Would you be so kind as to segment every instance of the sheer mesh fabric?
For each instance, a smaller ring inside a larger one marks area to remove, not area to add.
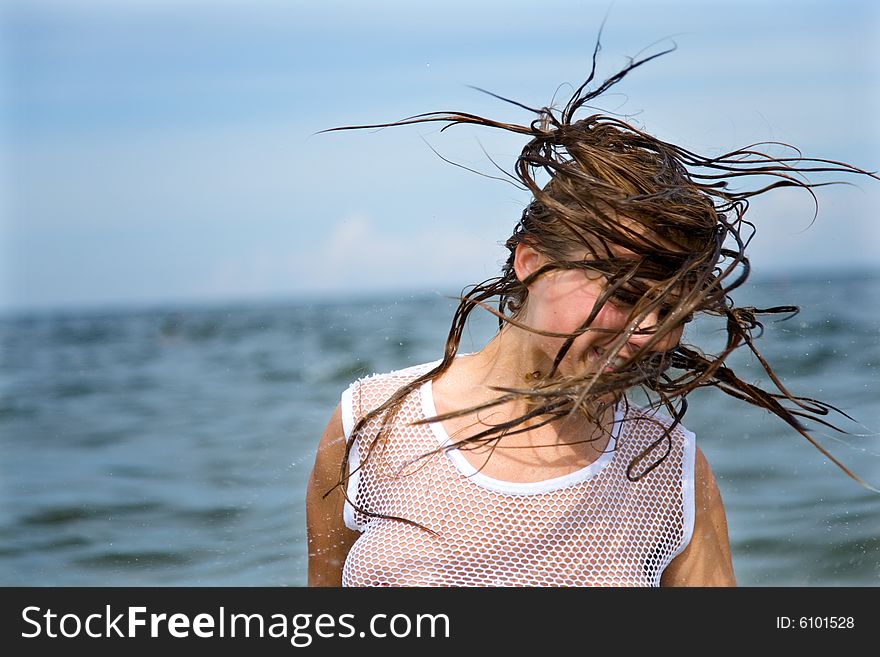
[[[436,535],[397,520],[371,517],[346,504],[345,523],[362,533],[347,557],[343,574],[343,586],[659,586],[662,571],[689,542],[693,527],[693,484],[694,442],[692,433],[678,427],[672,434],[671,452],[662,464],[635,483],[626,479],[626,467],[635,456],[660,436],[669,419],[622,403],[615,418],[614,435],[606,453],[586,468],[560,478],[531,483],[502,482],[475,472],[458,450],[453,450],[419,458],[450,440],[440,424],[412,426],[412,421],[434,415],[430,381],[406,399],[382,445],[363,461],[380,423],[373,419],[354,437],[348,495],[363,510],[410,519],[434,531]],[[433,363],[360,380],[348,388],[342,397],[343,423],[347,439],[357,419],[386,400],[399,387],[429,369]],[[664,441],[646,461],[651,463],[668,448]]]

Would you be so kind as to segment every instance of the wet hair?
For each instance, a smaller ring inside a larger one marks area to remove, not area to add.
[[[348,456],[357,434],[375,417],[382,422],[362,465],[384,441],[389,423],[408,395],[445,372],[454,361],[470,312],[481,307],[498,317],[500,331],[506,324],[563,340],[549,372],[538,372],[519,388],[496,388],[499,396],[490,402],[421,420],[423,424],[462,416],[514,400],[525,400],[526,413],[459,440],[453,448],[495,447],[504,436],[532,429],[580,412],[596,420],[611,405],[625,400],[624,392],[637,386],[645,390],[654,406],[663,407],[673,420],[660,437],[630,464],[626,474],[633,481],[645,476],[668,455],[674,430],[686,412],[688,393],[708,386],[777,415],[856,481],[870,488],[809,435],[808,424],[813,421],[840,431],[824,417],[837,409],[826,403],[790,393],[755,347],[766,315],[797,313],[796,306],[737,307],[730,294],[745,282],[751,270],[746,250],[755,228],[745,217],[751,198],[782,187],[797,187],[811,194],[818,210],[814,188],[835,182],[811,182],[812,174],[856,174],[877,178],[876,174],[842,162],[806,157],[786,144],[755,144],[710,158],[658,139],[614,116],[597,113],[579,118],[593,101],[632,70],[675,48],[632,61],[618,73],[593,87],[599,45],[597,41],[589,76],[562,108],[534,108],[490,94],[534,113],[535,119],[528,126],[507,123],[466,113],[442,112],[422,114],[391,123],[333,128],[345,130],[440,122],[448,127],[468,124],[518,133],[528,139],[509,176],[533,195],[505,245],[511,253],[498,276],[466,289],[454,314],[441,363],[405,386],[355,424],[341,468],[339,484],[345,492]],[[608,281],[587,318],[575,332],[562,335],[539,331],[520,322],[530,284],[549,271],[581,268]],[[630,308],[626,326],[604,349],[605,366],[611,364],[633,334],[649,333],[641,347],[608,372],[604,366],[584,374],[560,376],[557,368],[579,334],[600,329],[590,326],[606,302]],[[696,347],[680,344],[665,352],[652,354],[652,347],[698,312],[723,318],[726,329],[726,343],[718,354],[706,354]],[[726,364],[730,354],[742,347],[752,352],[773,384],[769,390],[743,380]],[[524,242],[542,254],[547,263],[521,281],[514,270],[515,249]],[[765,152],[771,146],[790,154],[776,157]],[[643,326],[647,316],[659,317],[655,326]],[[752,188],[734,189],[735,184],[752,182]]]

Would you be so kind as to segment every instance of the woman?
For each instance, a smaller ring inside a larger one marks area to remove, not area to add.
[[[385,126],[434,121],[476,124],[509,130],[530,137],[515,166],[516,179],[534,195],[507,243],[510,255],[499,277],[474,286],[461,300],[441,361],[362,379],[346,390],[321,439],[307,495],[310,585],[485,586],[735,586],[723,503],[710,466],[681,422],[690,390],[708,385],[775,413],[811,441],[800,419],[826,415],[829,406],[791,395],[764,366],[778,387],[772,393],[741,381],[724,363],[732,350],[744,345],[755,353],[752,331],[760,327],[757,315],[797,310],[737,308],[729,295],[748,275],[744,216],[750,197],[780,186],[814,187],[802,174],[824,170],[872,175],[845,164],[804,158],[774,158],[749,148],[715,158],[704,158],[642,132],[620,120],[597,114],[575,121],[578,110],[648,58],[640,59],[590,92],[594,71],[561,111],[542,107],[530,127],[508,124],[466,114],[430,113]],[[724,351],[711,357],[681,343],[683,327],[697,312],[723,317],[728,337]],[[478,353],[458,355],[458,345],[469,313],[478,306],[499,317],[499,332]],[[761,189],[731,192],[726,181],[746,176],[765,176]],[[638,407],[625,393],[637,386],[648,392],[649,404]]]

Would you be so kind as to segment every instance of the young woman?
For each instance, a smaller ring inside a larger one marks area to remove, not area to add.
[[[744,345],[756,354],[752,334],[762,313],[791,312],[792,308],[736,308],[729,294],[749,275],[744,217],[750,197],[778,186],[815,187],[803,174],[831,171],[872,175],[843,163],[801,158],[774,158],[750,148],[708,159],[655,138],[615,118],[598,114],[574,119],[585,104],[654,55],[636,62],[590,91],[594,71],[562,110],[539,109],[531,126],[519,126],[465,114],[429,114],[387,125],[434,121],[475,124],[514,131],[530,138],[515,165],[516,179],[534,195],[506,244],[511,253],[499,277],[472,287],[460,300],[442,360],[356,381],[344,393],[320,441],[307,496],[310,584],[333,586],[734,586],[724,507],[709,464],[681,422],[690,390],[709,385],[774,413],[809,439],[801,419],[826,415],[828,406],[791,395],[764,366],[778,387],[771,393],[741,380],[724,364],[731,351]],[[712,314],[724,318],[728,341],[721,354],[709,355],[681,343],[683,327],[696,313]],[[476,354],[457,353],[468,314],[478,306],[499,317],[499,332]],[[763,177],[759,190],[732,192],[726,182],[747,176]],[[638,386],[648,393],[648,406],[636,406],[625,393]]]

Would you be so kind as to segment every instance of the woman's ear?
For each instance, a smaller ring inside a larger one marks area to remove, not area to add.
[[[521,242],[515,247],[514,260],[514,269],[518,280],[522,282],[540,268],[545,263],[545,259],[543,255],[525,242]]]

